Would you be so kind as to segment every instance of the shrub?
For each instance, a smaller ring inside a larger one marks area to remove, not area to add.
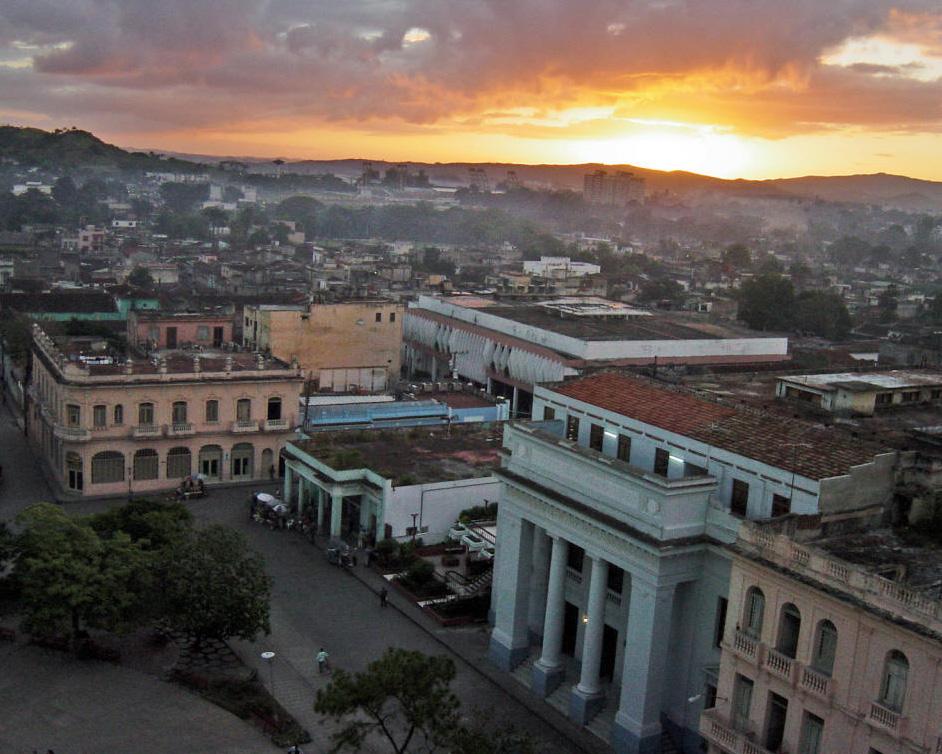
[[[498,504],[496,502],[481,506],[474,506],[470,508],[462,510],[459,515],[458,520],[461,523],[466,523],[478,520],[496,520]]]
[[[433,579],[435,570],[434,566],[431,562],[419,559],[415,561],[408,569],[405,579],[411,584],[420,587],[425,585]]]

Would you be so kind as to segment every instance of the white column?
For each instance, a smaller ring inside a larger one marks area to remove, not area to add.
[[[604,622],[604,614],[607,585],[608,563],[601,557],[591,556],[592,564],[588,604],[588,621],[585,625],[580,680],[576,688],[586,695],[598,694],[601,688],[599,676]]]
[[[290,502],[294,483],[294,470],[290,464],[286,464],[283,486],[283,499],[286,503]]]
[[[622,674],[620,706],[616,714],[613,730],[613,746],[617,752],[643,752],[654,751],[661,732],[660,717],[672,619],[672,612],[675,588],[673,584],[660,586],[655,583],[632,577],[626,639],[627,643]]]
[[[330,536],[334,538],[341,536],[342,513],[343,495],[335,493],[331,495],[331,508],[330,531]]]
[[[539,527],[534,527],[533,554],[529,595],[528,626],[532,635],[541,635],[543,630],[545,613],[551,542],[545,530]]]
[[[529,650],[528,617],[530,574],[534,525],[511,512],[505,505],[499,507],[497,534],[499,541],[492,589],[496,591],[495,610],[495,623],[490,642],[490,655],[493,662],[504,670],[511,670],[528,656]]]
[[[324,516],[325,498],[326,494],[324,490],[318,486],[315,489],[317,504],[316,520],[317,532],[319,535],[323,533],[324,521]]]
[[[511,415],[512,420],[517,420],[518,405],[519,391],[518,387],[514,386],[512,394]]]
[[[565,585],[568,550],[568,542],[560,536],[552,536],[552,549],[546,596],[542,652],[538,664],[547,669],[555,669],[561,665],[561,652],[564,623]]]

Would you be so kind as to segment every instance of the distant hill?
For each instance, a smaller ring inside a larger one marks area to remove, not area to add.
[[[88,132],[76,129],[62,129],[50,132],[35,128],[26,128],[11,126],[0,126],[0,158],[13,158],[22,164],[53,169],[101,168],[134,171],[147,170],[193,172],[206,169],[204,165],[174,157],[166,158],[155,153],[131,152],[105,142]]]
[[[882,173],[865,175],[819,176],[764,180],[728,180],[682,171],[662,171],[621,164],[535,165],[469,162],[443,163],[409,162],[411,170],[425,170],[434,185],[456,187],[469,185],[469,168],[484,169],[492,187],[507,179],[511,171],[521,183],[531,186],[581,191],[585,174],[597,170],[632,172],[646,180],[649,193],[668,192],[689,198],[698,194],[729,195],[749,199],[819,199],[828,201],[873,204],[916,212],[942,212],[942,183]],[[102,167],[123,170],[147,170],[189,172],[203,171],[225,160],[237,160],[248,164],[250,171],[310,174],[330,173],[351,180],[360,174],[364,162],[371,162],[374,168],[381,171],[400,163],[386,161],[354,159],[285,161],[265,158],[232,156],[227,157],[146,151],[129,151],[102,141],[89,132],[73,129],[49,132],[34,128],[0,126],[0,157],[11,157],[25,164],[54,168]]]

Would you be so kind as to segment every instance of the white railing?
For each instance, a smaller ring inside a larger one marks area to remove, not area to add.
[[[740,543],[757,549],[763,558],[787,568],[814,576],[819,580],[851,593],[880,608],[903,614],[909,613],[929,628],[942,632],[942,601],[925,593],[881,576],[865,568],[832,556],[822,550],[796,543],[786,535],[771,533],[760,525],[745,521],[739,532]]]
[[[882,727],[892,731],[898,730],[901,716],[899,712],[893,710],[878,702],[872,702],[870,708],[869,719]]]
[[[161,426],[156,424],[139,424],[133,428],[132,433],[135,438],[146,438],[159,437],[163,434]]]
[[[257,432],[259,428],[257,420],[238,420],[233,423],[232,428],[232,433],[244,433]]]
[[[583,579],[582,574],[570,567],[567,567],[566,572],[567,579],[572,581],[577,584],[581,584]]]
[[[283,418],[281,419],[266,419],[265,422],[264,427],[266,431],[280,431],[288,429],[288,420]]]
[[[176,436],[181,436],[195,434],[194,424],[187,422],[175,422],[170,425],[168,434]]]
[[[769,671],[791,683],[793,680],[793,673],[796,661],[776,649],[768,648],[766,653],[764,665]]]
[[[823,698],[830,698],[831,694],[831,687],[832,679],[826,675],[808,666],[802,666],[799,678],[799,683],[802,689],[809,691]]]
[[[756,736],[751,721],[744,721],[740,724],[734,726],[730,721],[724,719],[714,710],[708,710],[701,715],[700,728],[700,733],[709,740],[731,754],[771,754],[768,750],[756,742]]]
[[[606,593],[606,600],[618,606],[622,605],[622,595],[610,589]]]
[[[736,653],[755,662],[758,662],[759,656],[759,648],[760,644],[759,640],[741,630],[737,630],[734,635],[733,640],[733,648]]]
[[[87,429],[76,427],[70,427],[62,425],[55,425],[53,431],[54,436],[65,441],[76,442],[81,442],[88,441],[91,436],[91,432]]]

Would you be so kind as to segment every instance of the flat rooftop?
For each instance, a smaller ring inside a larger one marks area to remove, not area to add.
[[[938,372],[901,370],[882,372],[848,372],[828,374],[794,375],[781,375],[778,379],[789,383],[827,391],[842,389],[855,392],[867,392],[885,390],[897,390],[909,388],[917,388],[942,385],[942,373]]]
[[[846,475],[851,467],[871,462],[876,454],[886,451],[883,445],[853,439],[838,431],[797,419],[771,415],[765,412],[726,404],[696,396],[688,391],[618,372],[602,372],[562,383],[544,386],[547,390],[704,443],[814,480]]]
[[[502,428],[498,425],[460,425],[449,429],[428,427],[320,433],[315,438],[291,443],[300,450],[336,470],[367,468],[398,485],[419,484],[485,477],[501,465]]]
[[[938,599],[942,598],[942,545],[910,530],[895,530],[887,528],[850,533],[814,540],[810,544],[834,556],[910,588],[922,591],[928,596]]]

